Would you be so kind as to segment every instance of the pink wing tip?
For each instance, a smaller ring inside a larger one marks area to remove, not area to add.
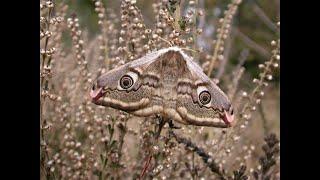
[[[224,115],[222,117],[223,120],[227,125],[232,126],[234,123],[234,114],[230,114],[229,112],[225,111],[224,110]]]
[[[102,88],[101,88],[94,90],[92,89],[90,92],[90,97],[92,100],[93,101],[97,101],[102,95],[103,97]]]

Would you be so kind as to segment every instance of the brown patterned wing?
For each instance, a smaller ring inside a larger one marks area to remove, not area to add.
[[[149,54],[141,58],[126,64],[110,71],[106,73],[99,77],[93,86],[90,95],[93,103],[103,106],[110,107],[131,113],[136,115],[143,116],[147,116],[153,114],[157,112],[157,107],[154,107],[152,101],[151,101],[154,94],[155,88],[157,87],[159,79],[155,76],[150,76],[151,72],[145,75],[145,71],[152,62],[156,61],[158,57],[162,52],[161,50]]]
[[[183,118],[190,124],[194,125],[219,127],[224,128],[229,127],[234,124],[233,117],[233,110],[230,101],[223,91],[215,84],[205,75],[200,67],[190,57],[183,53],[182,54],[183,58],[186,62],[187,67],[189,71],[191,78],[182,79],[178,82],[177,89],[178,93],[177,104],[177,110],[181,116]]]

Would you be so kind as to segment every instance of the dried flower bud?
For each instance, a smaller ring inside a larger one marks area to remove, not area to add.
[[[221,61],[225,58],[224,57],[223,55],[219,55],[218,58],[219,61]]]
[[[234,136],[233,139],[234,141],[238,141],[240,138],[240,136]]]
[[[249,96],[248,95],[247,92],[243,91],[245,92],[242,92],[242,96],[245,97]]]
[[[202,29],[197,29],[197,34],[200,34],[204,31]]]
[[[261,103],[261,99],[256,99],[256,104],[260,104]]]
[[[46,7],[51,8],[55,7],[54,6],[53,2],[51,1],[47,1],[46,3]]]
[[[203,16],[204,14],[203,10],[199,10],[198,13],[199,16]]]
[[[269,80],[272,80],[273,79],[272,75],[267,75],[267,77],[265,77]]]
[[[146,34],[150,34],[152,32],[151,29],[146,29],[145,32]]]

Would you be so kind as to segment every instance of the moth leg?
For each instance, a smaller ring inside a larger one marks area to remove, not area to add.
[[[168,120],[170,121],[168,123],[170,128],[175,129],[181,129],[181,127],[180,126],[176,126],[174,125],[172,120]]]
[[[159,121],[159,124],[163,123],[161,122],[168,123],[169,127],[172,129],[181,129],[181,127],[177,126],[175,126],[172,119],[167,119],[162,117],[161,115],[157,114],[156,113],[156,117]]]

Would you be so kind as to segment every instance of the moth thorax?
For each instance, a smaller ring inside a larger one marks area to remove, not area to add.
[[[171,108],[175,108],[176,104],[177,93],[176,88],[177,87],[176,84],[177,78],[174,76],[166,76],[163,78],[163,82],[161,91],[163,99],[164,99],[163,104],[164,102],[164,107]]]

